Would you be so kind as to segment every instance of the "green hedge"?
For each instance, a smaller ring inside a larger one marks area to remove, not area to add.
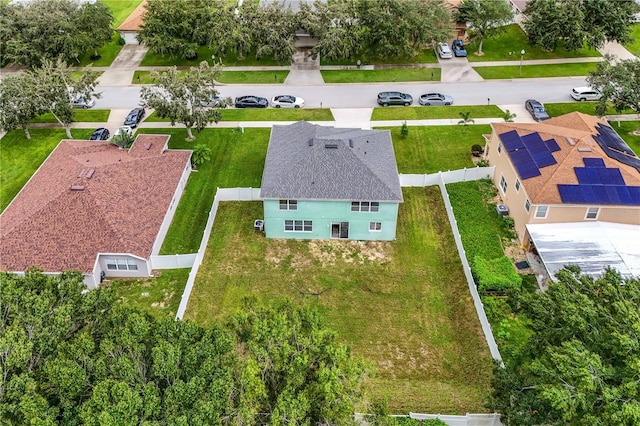
[[[504,256],[488,260],[480,256],[475,256],[472,269],[475,281],[480,291],[493,290],[503,291],[512,288],[520,288],[522,283],[522,278],[516,271],[510,258]]]

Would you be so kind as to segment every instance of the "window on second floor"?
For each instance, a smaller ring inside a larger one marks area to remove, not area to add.
[[[585,217],[585,219],[589,219],[593,220],[597,219],[599,212],[599,207],[588,207],[587,210]]]
[[[526,199],[525,205],[525,209],[528,213],[530,210],[531,204],[529,200],[530,199]]]
[[[279,209],[282,210],[297,210],[297,200],[279,200]]]
[[[516,179],[515,185],[514,185],[516,192],[520,192],[519,191],[521,184],[519,180],[520,179]]]
[[[371,202],[363,201],[361,202],[352,202],[351,205],[351,211],[354,212],[378,212],[379,210],[379,202]]]
[[[536,207],[535,218],[546,218],[548,213],[548,206],[544,205],[540,205]]]

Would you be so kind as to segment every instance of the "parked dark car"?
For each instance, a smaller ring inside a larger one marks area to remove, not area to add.
[[[525,100],[525,107],[536,121],[541,121],[549,119],[550,117],[546,111],[543,104],[537,100],[531,99]]]
[[[236,108],[266,108],[269,103],[267,99],[262,97],[254,96],[243,96],[235,98],[234,103]]]
[[[404,93],[393,91],[388,92],[380,92],[377,97],[377,103],[384,107],[391,105],[399,105],[408,106],[413,103],[413,99],[411,95]]]
[[[124,124],[133,127],[137,127],[137,126],[143,118],[145,116],[145,112],[144,108],[133,108],[125,119]]]
[[[89,139],[90,140],[107,140],[109,139],[110,133],[108,129],[104,128],[97,128],[93,133]]]
[[[464,44],[462,40],[461,40],[455,39],[457,40],[453,40],[452,47],[453,52],[456,57],[465,57],[467,56],[467,52],[464,46]]]

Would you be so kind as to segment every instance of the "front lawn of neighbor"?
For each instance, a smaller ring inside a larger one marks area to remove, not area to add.
[[[481,106],[476,105],[470,106],[454,106],[422,106],[397,108],[389,107],[378,107],[374,108],[371,120],[411,120],[434,119],[460,119],[460,113],[470,112],[472,118],[499,118],[503,116],[505,112],[495,105]]]
[[[504,79],[527,78],[555,77],[578,76],[586,76],[597,67],[597,62],[590,62],[588,63],[572,63],[556,64],[534,65],[523,65],[521,71],[519,65],[505,66],[496,66],[472,67],[483,79]]]
[[[219,63],[220,56],[215,53],[215,49],[205,46],[201,46],[196,49],[197,56],[195,59],[189,60],[182,58],[173,58],[167,55],[164,56],[152,53],[149,50],[141,62],[140,66],[198,66],[200,62],[205,61],[212,65],[212,55],[215,55],[215,64]],[[282,64],[270,58],[255,59],[255,52],[246,53],[243,60],[238,59],[234,52],[229,52],[226,56],[222,58],[223,64],[227,66],[278,66],[283,65],[288,66],[289,64]]]
[[[218,82],[226,84],[283,84],[290,71],[286,70],[276,70],[274,71],[222,71],[218,78]],[[156,79],[151,76],[151,71],[135,71],[132,80],[132,84],[154,84]]]
[[[73,113],[73,122],[107,122],[111,110],[99,109],[76,109]],[[46,113],[35,118],[32,122],[35,123],[57,123],[57,121],[51,113]]]
[[[190,149],[199,144],[208,146],[211,150],[211,160],[199,166],[198,171],[191,174],[184,193],[176,211],[173,222],[170,227],[161,250],[161,254],[194,253],[198,250],[213,200],[217,188],[251,187],[256,188],[260,187],[270,130],[269,128],[246,128],[243,133],[236,129],[206,129],[199,133],[195,132],[196,140],[191,142],[185,141],[187,135],[185,129],[149,129],[139,128],[137,133],[170,134],[169,149]]]
[[[102,283],[114,287],[119,301],[128,307],[135,308],[159,317],[175,317],[185,286],[190,271],[190,267],[180,269],[171,269],[154,271],[154,277],[138,279],[130,278],[112,278],[108,280],[109,284]]]
[[[545,103],[545,108],[548,114],[552,117],[556,117],[568,113],[576,111],[586,114],[596,116],[595,107],[596,109],[597,102],[582,102],[572,101],[574,102],[558,103]],[[614,115],[619,113],[611,106],[606,110],[605,115]],[[632,114],[632,110],[626,110],[621,112],[621,114]]]
[[[330,109],[326,108],[320,109],[284,109],[280,108],[250,109],[243,109],[229,108],[220,110],[222,118],[221,121],[297,121],[301,120],[312,121],[333,121],[334,119]],[[144,121],[153,122],[170,122],[170,119],[157,117],[154,112],[147,117]]]
[[[0,211],[4,210],[61,140],[67,138],[64,129],[54,128],[56,129],[30,129],[31,140],[27,140],[23,130],[16,130],[8,132],[0,141]],[[80,139],[87,139],[94,130],[88,129],[72,129],[73,137]]]
[[[423,81],[440,81],[441,77],[441,72],[440,68],[388,68],[386,69],[364,70],[322,70],[321,73],[325,83],[350,83],[383,82],[400,82]]]
[[[462,414],[468,412],[485,412],[484,401],[488,394],[492,363],[467,286],[438,187],[403,189],[404,201],[399,210],[397,240],[393,242],[368,242],[266,239],[263,234],[253,230],[253,220],[263,216],[262,204],[258,202],[221,202],[211,237],[191,295],[185,318],[208,326],[236,311],[244,297],[254,296],[265,304],[288,297],[297,303],[315,306],[328,326],[337,332],[339,340],[349,345],[356,355],[364,357],[375,366],[377,373],[365,386],[369,398],[387,398],[391,413],[421,412]],[[301,292],[321,292],[320,296],[303,296]]]
[[[640,23],[635,23],[631,25],[632,32],[631,36],[635,41],[628,43],[624,44],[625,48],[638,57],[640,57]]]
[[[506,26],[505,32],[497,36],[485,39],[483,43],[483,51],[484,55],[480,56],[474,54],[478,48],[478,42],[470,43],[466,48],[469,62],[490,61],[506,61],[508,60],[519,61],[521,57],[521,50],[525,50],[524,60],[537,59],[572,58],[577,57],[596,57],[603,56],[596,50],[587,48],[577,51],[568,51],[560,44],[558,48],[554,51],[546,51],[538,46],[533,46],[529,44],[527,36],[517,23]]]
[[[121,50],[123,46],[119,42],[120,36],[118,32],[114,31],[110,42],[97,50],[99,57],[92,60],[91,56],[96,52],[91,51],[87,52],[80,56],[78,64],[73,62],[68,65],[72,66],[86,66],[91,65],[97,67],[105,66],[106,67],[110,66]]]
[[[475,144],[485,145],[482,135],[491,133],[491,125],[470,125],[466,127],[460,126],[435,126],[409,127],[409,135],[403,139],[400,133],[401,127],[390,127],[399,174],[424,174],[435,173],[439,171],[455,170],[474,167],[471,157],[471,147]]]
[[[332,65],[353,66],[357,66],[357,61],[360,60],[362,65],[378,65],[393,64],[393,65],[402,64],[439,63],[434,50],[435,49],[428,48],[420,51],[418,55],[410,57],[371,57],[363,53],[360,53],[356,55],[355,59],[343,59],[332,61],[327,61],[320,57],[321,65]]]

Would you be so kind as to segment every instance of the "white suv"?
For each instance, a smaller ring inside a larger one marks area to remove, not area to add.
[[[577,87],[572,89],[571,93],[571,97],[575,100],[580,101],[595,101],[600,99],[603,95],[598,91],[590,87]]]
[[[453,57],[453,53],[449,46],[445,43],[439,42],[437,48],[438,54],[441,59],[450,59]]]

